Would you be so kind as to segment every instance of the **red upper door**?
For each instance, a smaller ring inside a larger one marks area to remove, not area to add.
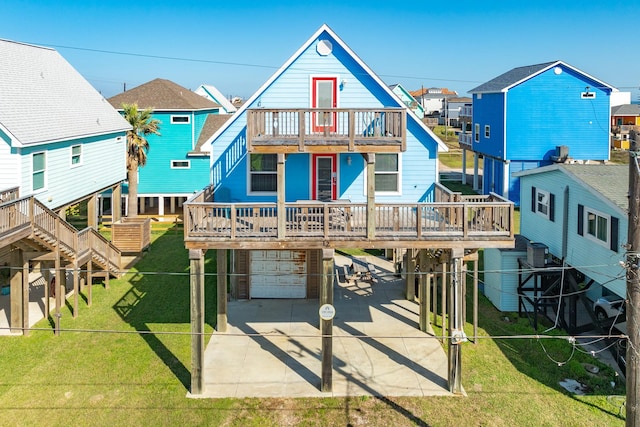
[[[337,108],[337,77],[312,77],[312,93],[311,108],[326,109]],[[336,132],[336,113],[324,114],[315,112],[312,116],[314,132],[324,132],[328,130],[332,132]]]

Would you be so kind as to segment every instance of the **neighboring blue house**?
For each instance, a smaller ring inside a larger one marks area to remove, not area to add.
[[[32,195],[49,208],[63,215],[67,206],[88,200],[95,206],[98,193],[106,190],[120,192],[120,185],[126,178],[126,131],[131,127],[78,72],[56,50],[0,39],[0,132],[0,191],[17,187],[21,197]],[[90,215],[97,209],[90,209],[88,224],[96,227],[97,215]]]
[[[521,234],[531,241],[542,243],[549,247],[549,253],[583,273],[587,284],[593,279],[588,294],[591,300],[600,297],[604,288],[622,297],[626,295],[625,271],[618,262],[625,260],[625,246],[627,242],[628,216],[628,165],[556,164],[514,174],[520,179],[521,201]]]
[[[148,135],[149,149],[146,166],[139,168],[139,180],[138,193],[140,214],[151,213],[162,215],[176,213],[184,200],[210,182],[209,163],[209,146],[203,144],[230,116],[218,115],[221,106],[169,80],[156,79],[117,95],[108,100],[114,107],[122,111],[122,104],[136,104],[142,109],[153,109],[153,118],[160,120],[160,135]]]
[[[617,89],[561,61],[546,63],[515,68],[471,90],[473,97],[473,111],[472,150],[477,164],[478,155],[484,157],[482,193],[494,192],[519,203],[518,180],[512,175],[516,172],[531,169],[568,159],[603,161],[609,159],[610,109],[610,97]]]
[[[388,87],[395,93],[407,107],[413,111],[420,119],[423,119],[425,115],[424,109],[416,99],[400,84],[395,84]]]

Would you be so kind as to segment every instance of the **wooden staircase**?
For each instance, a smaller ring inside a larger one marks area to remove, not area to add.
[[[35,251],[57,253],[61,260],[77,268],[90,262],[111,276],[118,277],[121,273],[121,251],[90,226],[80,231],[63,219],[32,196],[6,201],[5,203],[0,202],[0,248],[13,244],[25,245]]]

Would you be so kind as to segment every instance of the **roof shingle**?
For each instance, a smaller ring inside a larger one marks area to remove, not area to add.
[[[169,80],[157,78],[127,91],[114,96],[108,99],[109,103],[115,108],[122,109],[122,104],[137,104],[139,108],[146,109],[151,109],[155,111],[162,110],[199,110],[220,108],[218,104],[195,93]]]

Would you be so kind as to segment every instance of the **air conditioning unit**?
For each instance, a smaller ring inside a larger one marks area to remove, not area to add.
[[[548,258],[549,251],[547,246],[541,243],[529,242],[527,245],[527,263],[531,266],[535,268],[542,268],[546,266]]]
[[[556,146],[556,155],[558,158],[563,160],[567,158],[569,154],[569,147],[565,145],[559,145],[561,146]]]

